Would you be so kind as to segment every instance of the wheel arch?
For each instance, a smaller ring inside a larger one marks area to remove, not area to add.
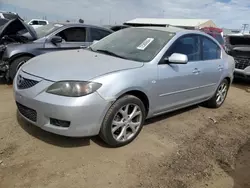
[[[126,95],[132,95],[140,99],[144,105],[144,106],[146,110],[146,115],[148,114],[150,105],[149,99],[145,92],[142,91],[137,89],[132,89],[134,90],[129,90],[122,93],[117,97],[117,100],[122,97]]]
[[[30,53],[19,53],[14,55],[10,58],[9,57],[9,62],[10,64],[15,60],[18,58],[25,56],[31,57],[32,58],[36,56]]]

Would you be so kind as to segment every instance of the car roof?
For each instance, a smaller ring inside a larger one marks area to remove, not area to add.
[[[113,31],[104,27],[93,25],[81,23],[64,22],[51,22],[48,24],[57,24],[69,27],[86,27],[97,28],[105,30],[112,32],[113,32]]]

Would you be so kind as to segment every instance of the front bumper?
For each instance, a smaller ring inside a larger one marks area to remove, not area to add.
[[[239,69],[235,68],[234,75],[236,77],[250,78],[250,66],[248,67],[247,67],[244,69]]]
[[[30,79],[38,79],[39,83],[32,87],[27,89],[18,89],[16,83],[17,76],[13,81],[14,91],[14,95],[16,102],[20,105],[26,107],[24,108],[29,110],[24,113],[23,109],[18,111],[24,119],[46,131],[65,136],[74,137],[81,137],[97,135],[98,134],[104,117],[108,109],[112,103],[105,100],[96,92],[86,96],[76,98],[59,96],[51,94],[45,92],[45,89],[53,83],[53,82],[42,80],[33,76],[23,73],[22,74],[23,76]],[[51,124],[51,118],[70,122],[69,127],[62,127]],[[36,114],[36,118],[34,118],[34,111]],[[27,115],[26,113],[33,113]],[[31,112],[30,110],[34,110]]]

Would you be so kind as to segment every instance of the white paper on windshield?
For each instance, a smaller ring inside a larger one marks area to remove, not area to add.
[[[153,42],[154,40],[154,38],[148,38],[144,40],[137,48],[137,49],[141,50],[145,50],[149,44]]]

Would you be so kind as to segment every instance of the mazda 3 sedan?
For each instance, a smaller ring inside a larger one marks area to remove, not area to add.
[[[57,134],[72,137],[81,137],[99,135],[109,145],[113,147],[123,146],[134,140],[141,131],[145,119],[192,105],[202,103],[210,107],[217,108],[222,105],[226,97],[233,78],[234,64],[232,57],[228,56],[215,39],[203,32],[179,29],[172,27],[140,27],[123,29],[112,34],[85,49],[54,52],[41,55],[31,59],[20,68],[14,80],[14,94],[18,110],[23,118],[44,130]]]

